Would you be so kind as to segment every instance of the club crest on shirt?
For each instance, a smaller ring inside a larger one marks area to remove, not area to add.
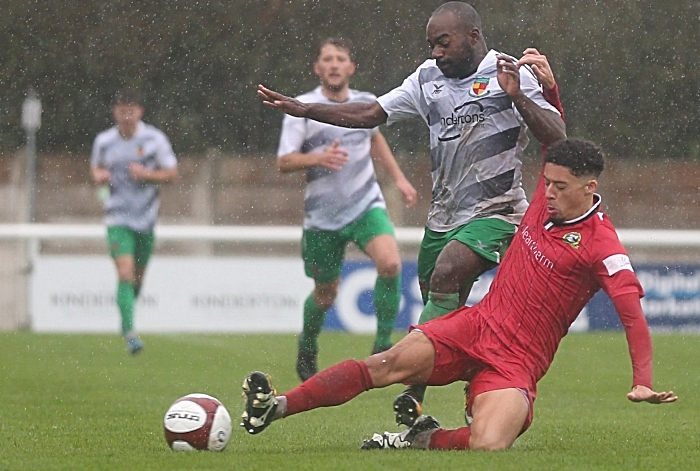
[[[143,145],[139,145],[137,148],[137,153],[138,157],[143,157],[145,153],[145,149],[144,149]]]
[[[582,238],[581,234],[577,232],[570,232],[566,234],[562,237],[563,241],[573,247],[574,249],[578,249]]]
[[[478,77],[475,79],[469,94],[473,97],[482,97],[486,96],[490,93],[487,89],[490,79],[486,77]]]

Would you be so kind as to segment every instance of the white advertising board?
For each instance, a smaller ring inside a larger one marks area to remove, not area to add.
[[[157,256],[149,264],[143,289],[136,306],[135,327],[139,332],[240,332],[272,332],[299,333],[302,327],[303,303],[313,288],[313,281],[305,276],[301,258],[233,257],[171,257]],[[120,319],[115,299],[117,273],[110,258],[102,256],[40,256],[36,260],[31,289],[32,330],[39,332],[120,332]],[[335,305],[327,314],[324,328],[359,333],[372,333],[377,330],[372,297],[377,271],[370,262],[346,261],[343,267],[342,280]],[[395,329],[405,332],[409,325],[417,323],[423,305],[418,287],[416,261],[403,261],[403,272],[401,306]],[[489,271],[474,285],[467,304],[471,305],[477,302],[488,292],[494,273]],[[585,309],[570,330],[579,331],[588,329],[588,317]]]
[[[301,260],[296,258],[203,258],[158,256],[153,258],[148,267],[142,292],[137,302],[134,327],[141,332],[300,332],[302,325],[303,302],[313,288],[313,282],[305,276]],[[32,279],[32,330],[39,332],[120,332],[120,320],[115,300],[116,284],[116,271],[109,257],[87,256],[42,256],[37,258]]]

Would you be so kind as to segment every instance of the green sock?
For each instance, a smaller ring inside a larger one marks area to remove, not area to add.
[[[133,283],[125,281],[119,281],[117,292],[117,304],[119,308],[122,320],[122,333],[125,334],[133,330],[133,321],[135,300]]]
[[[304,304],[303,323],[303,329],[299,341],[299,346],[307,350],[314,352],[318,351],[318,346],[317,341],[324,323],[326,310],[323,310],[317,306],[313,298],[313,293],[307,297]]]
[[[421,313],[418,324],[421,324],[449,313],[455,310],[459,307],[459,293],[446,294],[430,292],[428,296],[428,302]]]
[[[400,306],[401,290],[401,275],[390,278],[377,277],[374,290],[373,300],[376,308],[377,324],[377,331],[375,343],[375,347],[387,347],[391,345],[391,335],[394,329]]]

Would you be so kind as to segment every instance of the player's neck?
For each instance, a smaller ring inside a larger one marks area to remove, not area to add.
[[[349,96],[349,86],[345,86],[337,89],[321,85],[321,89],[322,93],[326,98],[330,100],[338,103],[342,103],[348,100]]]
[[[126,140],[130,139],[135,135],[138,128],[138,123],[135,123],[137,124],[126,126],[118,126],[118,131],[121,137]]]

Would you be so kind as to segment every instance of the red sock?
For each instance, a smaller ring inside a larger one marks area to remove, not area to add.
[[[366,364],[355,360],[347,360],[322,371],[297,387],[284,394],[287,399],[287,410],[284,417],[321,407],[335,406],[345,403],[363,392],[372,389],[373,385]]]
[[[428,449],[434,450],[469,450],[470,432],[470,427],[463,427],[458,429],[452,430],[439,429],[432,433]]]

